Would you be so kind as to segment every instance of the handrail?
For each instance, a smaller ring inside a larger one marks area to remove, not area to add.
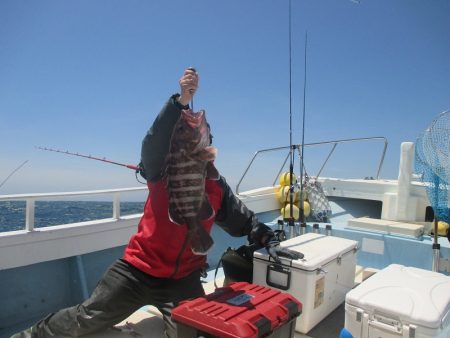
[[[34,231],[35,209],[35,201],[50,198],[78,196],[87,196],[94,195],[113,194],[113,206],[112,219],[120,219],[120,194],[128,192],[133,192],[147,190],[147,187],[135,187],[133,188],[127,188],[111,189],[99,190],[85,191],[67,192],[45,193],[22,194],[0,195],[0,201],[26,201],[25,220],[25,230],[30,231]]]
[[[379,177],[384,160],[388,144],[386,137],[378,136],[374,137],[354,138],[349,139],[345,139],[330,141],[326,141],[304,144],[304,147],[321,146],[330,144],[334,145],[321,167],[317,176],[319,176],[323,170],[325,166],[338,144],[353,142],[367,141],[380,140],[384,141],[384,145],[380,160],[378,166],[377,174],[376,175],[376,179],[379,179]],[[301,144],[297,145],[287,146],[281,147],[269,148],[256,151],[253,156],[238,183],[236,186],[236,194],[239,195],[239,188],[244,178],[247,174],[251,166],[255,160],[257,156],[264,153],[273,152],[289,149],[288,155],[283,163],[273,184],[274,187],[276,180],[285,164],[290,152],[296,149],[301,149]]]

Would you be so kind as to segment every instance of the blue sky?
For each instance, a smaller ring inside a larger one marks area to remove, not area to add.
[[[0,188],[0,194],[116,188],[139,185],[130,170],[98,162],[37,150],[36,145],[89,154],[129,164],[139,163],[141,140],[160,108],[171,94],[178,91],[178,80],[185,67],[196,66],[200,75],[200,87],[195,98],[195,108],[205,108],[218,150],[217,166],[233,188],[256,150],[289,145],[289,92],[288,1],[263,0],[123,1],[108,0],[50,1],[1,0],[0,6],[0,182],[24,161],[29,161]],[[450,2],[446,0],[361,0],[359,4],[349,0],[292,0],[292,114],[294,143],[301,143],[305,32],[308,31],[305,143],[384,135],[389,142],[381,178],[397,178],[400,142],[414,140],[440,112],[450,109]],[[383,144],[367,142],[338,149],[322,175],[360,178],[375,175]],[[276,154],[258,162],[249,176],[271,184],[274,172],[267,169],[280,165],[284,155]],[[316,173],[328,150],[305,150],[305,166],[311,176]]]

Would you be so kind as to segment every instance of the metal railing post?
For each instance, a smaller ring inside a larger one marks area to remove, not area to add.
[[[26,205],[25,230],[29,231],[33,231],[34,230],[35,216],[35,200],[31,198],[30,198],[26,200]]]
[[[113,194],[113,218],[115,219],[119,219],[120,217],[120,193],[117,192]]]

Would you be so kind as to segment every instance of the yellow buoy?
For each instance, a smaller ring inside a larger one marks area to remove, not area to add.
[[[283,204],[290,201],[290,187],[288,186],[281,186],[277,192],[277,197],[281,204]],[[293,195],[293,203],[298,197],[297,192],[294,192]]]
[[[290,203],[288,203],[282,208],[281,209],[281,216],[285,219],[289,219],[291,216],[291,208]],[[292,205],[292,216],[295,220],[299,220],[300,212],[299,208],[296,204]],[[304,214],[305,217],[308,217],[310,213],[310,206],[308,202],[304,200],[303,204]]]
[[[279,203],[283,204],[287,202],[290,202],[290,190],[289,186],[282,186],[277,190],[276,195],[277,193],[277,199],[281,202]],[[294,192],[293,198],[293,202],[297,204],[300,200],[300,191],[298,190]],[[303,200],[306,200],[307,195],[305,191],[303,195]]]
[[[281,210],[281,215],[284,219],[288,219],[291,218],[291,206],[288,202]],[[299,218],[299,209],[296,205],[292,205],[292,217],[296,220],[300,219]]]
[[[307,199],[307,192],[305,191],[303,191],[303,196],[302,194],[303,201],[306,201]],[[300,195],[301,191],[299,189],[298,194],[297,202],[298,201],[300,201]]]
[[[438,235],[443,236],[447,236],[447,234],[449,230],[449,224],[443,221],[438,221]]]
[[[310,209],[310,204],[306,201],[303,202],[304,216],[307,217],[310,215],[311,207]]]
[[[280,175],[280,185],[283,186],[290,186],[291,182],[290,183],[290,178],[291,176],[289,172],[285,172]],[[296,184],[297,181],[295,176],[293,173],[292,178],[292,185]]]

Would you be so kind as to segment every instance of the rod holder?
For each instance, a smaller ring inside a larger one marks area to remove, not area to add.
[[[295,223],[294,220],[289,220],[288,225],[289,223],[289,238],[293,238],[296,237],[295,227]]]
[[[278,230],[284,231],[284,221],[282,220],[278,220],[277,225],[278,223]]]
[[[313,233],[317,233],[318,235],[319,231],[319,225],[318,223],[314,223],[313,226]]]
[[[439,243],[435,243],[432,245],[433,251],[433,256],[432,267],[432,271],[437,272],[439,272],[439,268],[440,252],[440,245]]]
[[[300,235],[301,235],[305,234],[307,229],[306,225],[307,224],[303,222],[303,223],[300,224]]]

